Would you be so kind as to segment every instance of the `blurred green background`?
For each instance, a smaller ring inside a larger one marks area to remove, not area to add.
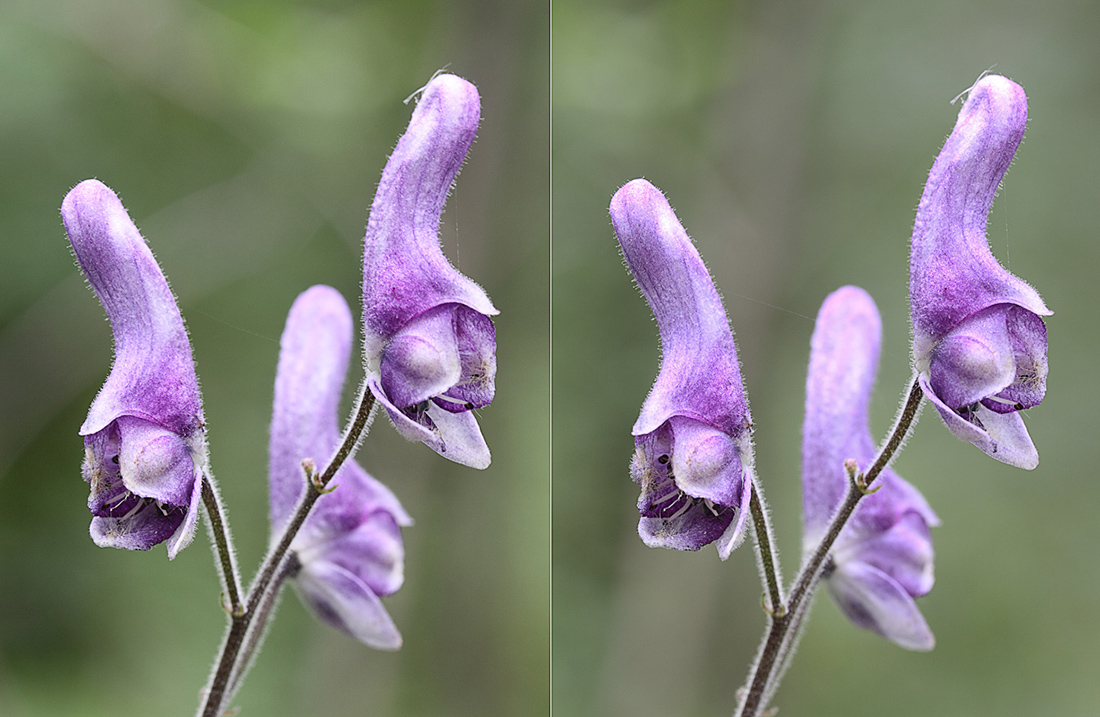
[[[937,586],[919,603],[939,642],[930,654],[910,653],[851,625],[823,595],[776,701],[782,715],[986,716],[1096,715],[1100,706],[1100,496],[1097,479],[1100,380],[1097,376],[1100,224],[1096,169],[1100,164],[1100,7],[1094,2],[969,2],[749,1],[650,2],[555,0],[552,13],[553,369],[553,695],[555,715],[729,715],[764,628],[759,583],[747,545],[722,564],[712,547],[695,554],[647,549],[636,536],[636,486],[629,480],[630,430],[658,368],[656,325],[622,264],[606,210],[617,187],[642,175],[664,190],[714,275],[736,334],[755,425],[757,467],[771,505],[788,580],[797,566],[800,541],[800,438],[804,382],[812,320],[824,296],[842,284],[859,283],[876,298],[884,319],[883,363],[871,414],[877,437],[887,430],[909,376],[907,241],[928,170],[959,112],[948,102],[991,66],[1022,84],[1030,99],[1030,126],[988,223],[992,249],[1004,264],[1038,288],[1055,315],[1048,319],[1050,373],[1046,400],[1024,416],[1042,459],[1034,473],[1002,465],[949,435],[934,411],[927,410],[895,468],[921,489],[944,522],[935,532]]]
[[[495,460],[484,474],[451,464],[425,448],[403,441],[381,416],[358,456],[362,465],[393,488],[417,523],[406,535],[406,584],[386,602],[406,641],[400,653],[374,652],[310,618],[294,595],[286,595],[266,645],[236,702],[246,715],[521,715],[547,712],[549,659],[548,241],[549,17],[546,2],[391,2],[231,0],[11,0],[0,5],[0,699],[0,715],[191,715],[225,625],[205,529],[172,564],[161,546],[146,554],[98,549],[89,540],[78,426],[111,365],[111,334],[101,308],[74,266],[58,213],[63,195],[82,178],[97,177],[118,192],[167,273],[187,321],[204,392],[212,462],[232,518],[242,568],[249,578],[267,546],[266,437],[279,336],[293,297],[314,283],[331,283],[357,308],[363,229],[375,186],[413,108],[401,103],[443,66],[477,84],[483,101],[481,129],[443,217],[444,248],[456,266],[485,287],[499,309],[497,400],[479,416]]]

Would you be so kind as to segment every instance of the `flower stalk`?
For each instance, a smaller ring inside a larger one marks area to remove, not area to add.
[[[354,416],[336,453],[316,480],[306,480],[307,488],[304,492],[293,515],[265,559],[256,578],[251,585],[241,614],[230,614],[230,622],[218,661],[207,690],[203,694],[203,703],[198,714],[204,717],[218,717],[226,701],[232,697],[233,691],[229,689],[231,676],[235,688],[244,676],[240,668],[255,650],[256,645],[245,652],[246,636],[251,632],[261,636],[264,625],[254,623],[260,613],[269,616],[272,612],[261,610],[262,604],[274,598],[267,593],[278,591],[283,581],[274,579],[286,559],[288,548],[316,502],[344,462],[352,455],[365,436],[375,402],[372,393],[360,389]]]
[[[871,466],[863,475],[863,489],[854,481],[850,484],[844,501],[831,521],[828,529],[808,560],[804,563],[793,583],[788,602],[779,610],[769,614],[769,629],[756,661],[753,665],[741,705],[735,714],[739,717],[757,717],[765,706],[764,699],[770,693],[776,679],[788,653],[786,646],[797,637],[798,631],[791,629],[802,622],[793,618],[799,616],[821,577],[827,556],[837,538],[859,503],[873,486],[875,480],[894,458],[919,415],[921,404],[924,394],[918,381],[913,380],[906,399],[886,442]]]

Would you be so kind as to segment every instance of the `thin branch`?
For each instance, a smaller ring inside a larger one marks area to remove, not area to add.
[[[241,612],[241,597],[240,577],[235,561],[235,554],[232,538],[225,520],[219,497],[210,480],[204,473],[201,487],[202,497],[208,516],[210,529],[222,579],[222,583],[229,601],[230,615]]]
[[[772,614],[782,612],[785,608],[780,583],[780,571],[777,552],[773,548],[772,533],[767,513],[759,486],[754,484],[750,498],[750,506],[755,530],[756,542],[762,573],[762,581],[769,600],[768,611]]]
[[[360,444],[374,405],[374,398],[364,383],[358,396],[355,414],[336,453],[320,475],[309,475],[306,488],[295,512],[265,559],[258,574],[249,589],[242,615],[231,615],[231,620],[218,664],[204,697],[204,704],[199,713],[203,717],[218,717],[230,693],[227,689],[231,676],[239,670],[238,664],[252,621],[260,610],[269,589],[278,590],[279,584],[273,584],[275,575],[282,567],[291,543],[312,508],[338,470]],[[263,625],[257,625],[254,633],[262,635]]]
[[[905,402],[886,443],[869,470],[861,476],[862,488],[852,481],[844,501],[830,523],[829,528],[810,558],[803,566],[795,580],[786,609],[782,614],[772,615],[768,635],[753,666],[748,689],[737,713],[741,717],[756,717],[764,706],[763,700],[774,688],[774,674],[778,665],[789,659],[790,651],[783,646],[788,644],[788,633],[793,623],[792,615],[800,615],[803,601],[810,595],[820,578],[825,561],[835,541],[858,504],[875,480],[890,462],[903,443],[919,412],[924,393],[915,377]]]

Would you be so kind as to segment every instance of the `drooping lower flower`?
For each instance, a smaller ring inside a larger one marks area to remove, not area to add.
[[[1047,367],[1046,327],[1041,317],[1052,313],[1033,288],[1001,267],[990,251],[984,231],[993,198],[1023,136],[1027,118],[1027,103],[1023,88],[1002,76],[984,76],[970,90],[954,129],[931,170],[915,219],[910,270],[910,292],[914,362],[921,387],[953,434],[1003,462],[1026,469],[1036,468],[1038,454],[1018,411],[1037,405],[1045,394]]]
[[[754,476],[750,413],[742,383],[734,341],[722,303],[701,258],[661,191],[641,178],[623,186],[611,200],[610,214],[626,263],[657,319],[663,354],[659,375],[633,428],[636,450],[631,467],[632,478],[641,486],[639,533],[646,545],[694,551],[715,541],[721,558],[726,559],[743,538]]]
[[[869,428],[869,404],[879,357],[882,323],[872,298],[861,289],[848,285],[831,294],[820,308],[812,340],[803,437],[804,554],[809,554],[817,547],[848,490],[849,478],[844,463],[852,459],[861,470],[869,468],[877,453]],[[887,467],[874,483],[875,492],[863,497],[836,540],[826,565],[826,586],[846,615],[858,626],[873,631],[909,650],[931,650],[935,640],[913,599],[927,594],[933,586],[933,552],[929,528],[940,522],[919,492]]]
[[[395,496],[350,459],[344,463],[331,482],[332,492],[321,496],[290,545],[289,554],[297,569],[292,578],[301,598],[319,619],[374,648],[398,649],[402,638],[379,598],[394,593],[403,583],[403,543],[399,527],[413,524]],[[269,475],[272,537],[279,536],[295,510],[307,483],[302,460],[309,459],[320,465],[335,453],[341,440],[337,419],[338,405],[350,357],[354,323],[344,298],[332,287],[315,286],[300,295],[291,308],[281,340],[271,427]]]
[[[363,293],[365,334],[364,358],[369,388],[388,413],[397,430],[409,440],[421,441],[450,460],[482,470],[490,464],[490,454],[472,410],[488,405],[493,399],[496,368],[494,324],[489,317],[498,313],[482,288],[453,268],[440,249],[438,230],[444,202],[476,133],[480,115],[479,95],[472,84],[450,74],[436,75],[423,90],[407,130],[386,165],[370,212],[365,239]]]
[[[170,559],[193,540],[208,455],[201,400],[190,344],[175,299],[159,266],[115,193],[97,180],[86,180],[68,192],[61,209],[64,225],[78,263],[106,311],[114,334],[116,360],[80,431],[85,443],[83,477],[90,484],[89,508],[93,515],[90,532],[96,545],[144,551],[166,540]]]

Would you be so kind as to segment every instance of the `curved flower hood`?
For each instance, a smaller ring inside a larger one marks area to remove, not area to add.
[[[170,559],[190,543],[194,535],[207,456],[202,405],[190,344],[175,300],[161,269],[116,195],[98,180],[86,180],[71,190],[62,203],[61,215],[77,261],[108,314],[115,340],[115,358],[110,375],[91,406],[80,432],[85,441],[84,478],[90,485],[89,508],[93,515],[90,531],[96,545],[143,551],[167,540]]]
[[[498,313],[483,289],[452,267],[440,249],[438,230],[444,202],[476,133],[481,112],[477,88],[459,77],[445,74],[433,78],[422,92],[408,128],[387,163],[370,212],[365,238],[363,290],[364,322],[364,360],[370,389],[386,410],[398,431],[409,440],[421,441],[448,459],[479,469],[488,467],[491,455],[472,411],[492,402],[496,369],[494,324],[489,317]]]
[[[657,319],[663,353],[659,375],[632,430],[637,448],[631,467],[632,477],[641,486],[639,533],[647,545],[693,551],[715,541],[721,558],[726,559],[743,538],[753,480],[752,425],[731,330],[716,289],[698,253],[661,191],[643,179],[636,179],[623,186],[612,199],[609,211],[626,263]]]
[[[1036,467],[1039,457],[1018,411],[1037,405],[1045,394],[1047,367],[1046,327],[1041,317],[1051,314],[1034,288],[1002,268],[990,251],[984,231],[995,194],[1023,136],[1027,118],[1027,103],[1023,88],[1002,76],[985,76],[970,89],[955,126],[932,169],[917,211],[912,240],[910,271],[910,297],[913,334],[913,358],[920,385],[953,434],[1003,462],[1030,470]]]

